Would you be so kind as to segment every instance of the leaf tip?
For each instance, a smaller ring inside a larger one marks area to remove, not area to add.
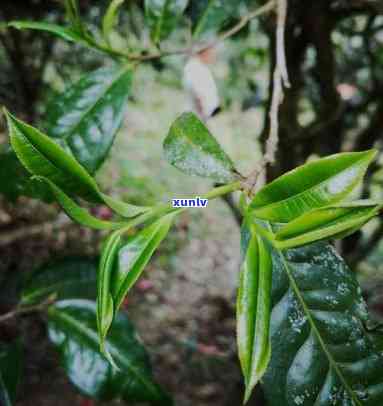
[[[253,386],[247,385],[246,386],[245,392],[242,404],[244,405],[248,403],[252,394],[253,388]]]

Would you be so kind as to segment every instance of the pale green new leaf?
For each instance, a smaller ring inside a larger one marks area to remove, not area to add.
[[[329,206],[324,207],[310,211],[297,218],[281,228],[276,234],[275,244],[281,249],[293,248],[320,240],[334,238],[343,238],[347,233],[354,232],[361,227],[373,217],[379,214],[382,204],[367,200],[357,201]]]
[[[17,156],[26,169],[35,176],[45,178],[57,186],[66,194],[77,196],[94,203],[105,203],[123,217],[133,217],[141,213],[145,212],[150,208],[136,206],[117,200],[102,193],[94,179],[89,174],[86,170],[72,155],[68,153],[59,145],[55,143],[52,139],[35,128],[19,120],[6,111],[5,112],[8,123],[11,145]]]
[[[258,218],[275,222],[288,222],[313,209],[342,201],[349,195],[362,180],[368,166],[377,154],[376,150],[369,151],[337,154],[305,164],[281,176],[261,189],[250,203],[249,210]]]
[[[244,402],[248,401],[253,389],[262,377],[267,368],[270,357],[271,349],[269,336],[271,305],[271,296],[272,262],[270,252],[268,245],[261,236],[251,233],[249,239],[247,233],[247,227],[243,225],[242,240],[242,245],[244,252],[244,258],[241,269],[239,286],[237,298],[237,334],[238,352],[243,374],[245,379],[246,389]]]
[[[166,159],[178,169],[190,175],[195,175],[210,178],[221,183],[228,183],[238,179],[237,173],[231,160],[223,150],[219,144],[206,127],[193,113],[184,113],[173,123],[165,140],[163,145]]]
[[[104,346],[104,343],[114,317],[124,298],[127,293],[141,274],[152,255],[158,246],[167,234],[175,214],[168,214],[158,220],[154,223],[126,241],[122,240],[122,235],[128,230],[128,226],[122,229],[117,230],[108,237],[104,245],[99,266],[98,279],[97,311],[98,327],[100,339],[101,351],[111,359]]]
[[[111,287],[113,294],[113,298],[115,307],[115,311],[119,308],[126,295],[142,273],[154,252],[162,241],[167,235],[174,218],[175,214],[168,214],[128,239],[122,245],[119,251],[118,258],[118,267],[115,275],[111,283]]]
[[[112,323],[114,315],[114,303],[111,291],[111,281],[112,275],[116,261],[117,254],[121,244],[122,233],[127,230],[116,230],[116,231],[109,235],[105,242],[103,247],[98,271],[97,288],[97,324],[100,341],[100,351],[110,358],[111,358],[106,351],[105,346],[105,339]]]
[[[101,202],[98,187],[95,181],[88,173],[71,155],[66,152],[50,138],[35,128],[19,120],[8,112],[5,111],[8,123],[9,133],[12,147],[19,159],[29,172],[37,176],[41,176],[56,184],[65,191],[69,193],[75,194],[87,200],[95,202]]]

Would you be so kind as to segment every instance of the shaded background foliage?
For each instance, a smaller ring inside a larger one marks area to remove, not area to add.
[[[383,7],[378,1],[358,0],[346,1],[327,0],[312,2],[290,0],[286,34],[286,54],[291,83],[280,110],[280,145],[276,164],[266,172],[269,180],[317,155],[321,156],[343,151],[377,148],[382,152],[383,142]],[[239,370],[231,367],[237,363],[234,350],[232,285],[224,283],[225,294],[216,291],[202,292],[200,305],[206,306],[206,317],[192,313],[188,316],[198,324],[197,330],[175,317],[176,330],[180,335],[160,336],[139,321],[150,308],[150,301],[166,303],[165,309],[172,306],[161,290],[174,275],[165,271],[175,269],[173,253],[182,250],[186,240],[194,241],[193,251],[181,256],[188,266],[196,256],[210,255],[212,264],[196,264],[211,271],[221,269],[221,247],[211,244],[207,255],[197,237],[204,232],[214,241],[216,235],[234,228],[234,220],[229,218],[213,231],[204,229],[205,214],[182,216],[172,237],[156,258],[154,267],[163,276],[151,278],[131,300],[129,307],[141,330],[148,329],[144,339],[153,346],[157,374],[176,396],[180,404],[227,405],[239,404],[242,391]],[[173,57],[151,62],[135,81],[126,124],[117,141],[109,160],[98,175],[103,184],[123,195],[128,192],[136,203],[150,204],[156,195],[167,197],[166,190],[174,191],[181,183],[184,191],[196,190],[197,186],[161,163],[157,145],[185,101],[180,81],[183,61]],[[103,56],[93,51],[87,51],[36,31],[18,31],[5,28],[3,22],[18,19],[48,20],[62,23],[64,15],[58,2],[49,0],[16,2],[4,0],[0,7],[0,102],[28,121],[37,125],[43,119],[45,102],[83,73],[100,66]],[[227,149],[240,160],[245,171],[260,152],[259,142],[266,138],[269,126],[267,115],[272,87],[275,21],[271,16],[253,22],[219,48],[219,56],[213,69],[225,111],[209,124],[223,133],[222,141]],[[0,304],[3,313],[14,303],[20,279],[46,260],[73,254],[95,256],[101,235],[69,224],[56,208],[20,196],[6,181],[24,173],[9,154],[6,135],[1,133],[0,189],[2,193],[0,251],[2,273],[0,280],[7,294]],[[365,288],[365,295],[379,318],[382,311],[382,280],[377,271],[381,268],[383,223],[381,219],[373,222],[367,229],[344,240],[338,248],[358,274]],[[55,355],[40,356],[27,349],[26,383],[18,404],[27,406],[29,394],[35,392],[34,400],[56,405],[49,388],[41,383],[50,375],[40,375],[39,368],[54,371],[64,393],[67,389],[65,379],[55,366]],[[114,41],[120,45],[129,31],[135,34],[129,45],[140,47],[150,37],[144,26],[143,3],[131,1],[124,6],[118,30],[114,34]],[[10,342],[20,329],[45,353],[41,320],[35,315],[31,321],[23,320],[20,325],[10,323],[0,330],[2,340]],[[362,195],[382,197],[382,153],[369,171]],[[79,1],[83,17],[91,26],[98,21],[108,1]],[[174,276],[181,289],[173,300],[177,304],[188,284],[184,284],[182,271]],[[171,376],[173,367],[184,361],[190,370],[181,369],[179,381]],[[224,270],[235,281],[238,257]],[[150,176],[151,168],[158,172],[158,164],[164,171],[157,184]],[[155,314],[154,326],[164,323],[164,314]],[[234,218],[239,218],[235,203],[228,201]],[[255,394],[254,405],[264,404],[261,395]],[[220,209],[226,218],[229,210],[221,203]],[[145,113],[154,119],[152,125],[145,122]],[[140,295],[145,295],[146,305],[139,305]],[[183,39],[186,33],[181,29],[175,35]],[[189,6],[186,12],[192,17],[196,11]],[[167,349],[163,341],[176,341]],[[247,0],[251,7],[262,2]],[[109,216],[104,207],[99,207],[100,213]],[[216,217],[211,217],[210,224],[220,220]],[[7,197],[15,200],[16,204],[9,204]],[[186,385],[183,394],[180,386],[182,382]],[[184,338],[183,329],[191,333]],[[81,402],[76,394],[71,399]],[[181,355],[173,356],[176,348]]]

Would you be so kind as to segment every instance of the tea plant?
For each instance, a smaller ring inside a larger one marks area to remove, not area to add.
[[[67,0],[66,4],[70,25],[63,27],[44,22],[10,22],[11,27],[48,31],[65,39],[97,50],[115,59],[116,66],[92,72],[70,87],[48,107],[49,115],[44,132],[20,120],[5,109],[12,149],[22,164],[32,176],[31,181],[58,202],[69,217],[86,227],[110,231],[103,245],[97,273],[97,302],[86,300],[52,296],[56,290],[42,277],[39,282],[25,291],[21,305],[47,306],[49,337],[60,352],[70,379],[84,393],[102,399],[121,397],[127,400],[167,404],[172,401],[153,380],[146,352],[136,338],[130,322],[119,310],[124,299],[140,276],[155,251],[166,236],[176,216],[188,208],[174,208],[170,202],[147,207],[133,205],[104,194],[92,176],[102,163],[121,124],[134,70],[143,62],[171,54],[182,54],[201,51],[234,34],[253,18],[277,8],[277,49],[273,99],[270,107],[271,127],[264,157],[247,177],[242,175],[204,124],[192,113],[184,113],[172,124],[163,144],[164,154],[169,163],[189,175],[209,178],[220,185],[207,192],[201,198],[214,199],[235,192],[240,192],[243,217],[241,233],[242,260],[237,299],[237,329],[238,353],[246,387],[244,402],[248,401],[255,385],[261,381],[270,405],[379,405],[383,400],[382,380],[380,374],[383,364],[381,334],[372,325],[356,278],[328,241],[351,235],[382,211],[383,202],[352,199],[376,153],[375,150],[341,153],[312,161],[284,174],[261,188],[255,187],[258,177],[267,165],[274,162],[278,139],[278,110],[284,87],[289,85],[283,49],[283,29],[286,16],[286,1],[272,1],[241,18],[238,24],[222,34],[216,34],[236,7],[232,2],[196,2],[191,26],[195,44],[189,48],[171,51],[163,50],[162,44],[182,20],[187,1],[145,1],[146,17],[155,49],[133,53],[111,47],[110,35],[122,0],[113,0],[106,12],[99,35],[90,32],[81,20],[76,1]],[[110,206],[117,219],[108,221],[97,218],[81,205],[82,201]],[[10,404],[6,389],[2,389],[6,404]],[[53,270],[51,278],[59,277]]]

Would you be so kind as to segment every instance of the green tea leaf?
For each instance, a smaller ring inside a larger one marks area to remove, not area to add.
[[[153,42],[157,44],[168,37],[172,31],[176,28],[178,20],[183,13],[188,3],[188,0],[145,0],[145,12],[147,20],[151,30],[151,37]]]
[[[194,175],[211,178],[220,183],[228,183],[237,179],[237,174],[231,160],[223,150],[204,124],[192,113],[183,113],[172,125],[167,136],[164,141],[164,150],[166,159],[178,169],[190,175]]]
[[[251,203],[249,208],[256,217],[274,222],[288,222],[312,209],[339,202],[349,195],[361,181],[370,163],[376,155],[375,149],[365,152],[343,153],[334,155],[305,164],[281,176],[261,189],[255,196]]]
[[[36,180],[31,180],[30,175],[18,159],[15,153],[11,150],[6,150],[0,153],[0,193],[3,195],[9,200],[13,202],[20,196],[26,196],[34,198],[38,198],[46,202],[51,202],[52,197],[49,191],[42,183]]]
[[[43,31],[51,33],[56,35],[60,37],[65,40],[72,42],[83,42],[84,40],[82,36],[76,31],[69,27],[66,27],[47,22],[25,21],[13,21],[8,24],[8,26],[21,30],[27,29]]]
[[[103,249],[99,267],[98,278],[97,312],[98,324],[98,330],[100,338],[100,346],[101,350],[108,358],[113,363],[111,355],[107,353],[107,349],[104,346],[105,339],[118,309],[121,305],[125,296],[141,274],[156,249],[168,232],[175,214],[169,214],[164,216],[140,232],[124,241],[122,237],[124,233],[128,230],[129,226],[117,230],[108,237],[106,241]]]
[[[247,402],[255,385],[259,382],[266,370],[270,357],[271,349],[269,335],[271,304],[272,261],[270,255],[269,248],[262,238],[254,233],[252,233],[249,241],[241,242],[245,247],[244,259],[241,270],[239,286],[237,298],[237,331],[238,353],[246,385],[245,402]],[[248,238],[242,232],[242,239]]]
[[[273,265],[271,338],[272,352],[269,367],[263,378],[263,386],[269,406],[324,405],[364,405],[373,406],[383,404],[383,381],[381,372],[383,367],[383,355],[372,333],[367,331],[365,327],[369,322],[369,316],[356,277],[330,245],[321,242],[283,252],[273,251]]]
[[[114,277],[111,283],[111,287],[113,294],[113,298],[115,307],[115,311],[119,308],[128,292],[142,273],[154,252],[162,241],[166,236],[174,219],[174,214],[170,214],[161,218],[157,221],[128,239],[122,245],[118,254],[118,268]]]
[[[108,350],[116,361],[119,370],[113,369],[98,349],[99,344],[97,335],[95,303],[85,300],[67,300],[56,303],[48,309],[48,324],[49,338],[60,353],[63,366],[70,380],[74,386],[87,396],[106,401],[121,398],[128,402],[149,402],[156,405],[171,406],[172,402],[168,395],[154,381],[149,358],[145,349],[139,340],[133,326],[125,314],[118,313],[105,344]]]
[[[103,35],[105,40],[109,43],[109,36],[111,32],[115,25],[119,9],[121,7],[125,0],[112,0],[109,5],[107,9],[103,18],[102,25]]]
[[[95,181],[79,163],[46,135],[33,127],[19,120],[8,112],[5,111],[7,119],[11,144],[15,152],[19,159],[29,172],[37,176],[41,176],[48,179],[70,194],[75,194],[93,202],[101,202],[98,187]]]
[[[70,257],[55,261],[44,265],[33,272],[31,274],[25,282],[21,294],[21,303],[24,305],[29,305],[41,302],[54,294],[58,300],[79,298],[84,299],[96,299],[97,286],[96,282],[97,276],[97,261],[86,257]]]
[[[217,34],[225,23],[230,19],[236,16],[238,11],[239,1],[227,0],[223,1],[219,0],[200,0],[191,2],[191,7],[192,29],[194,38],[205,39],[209,38]]]
[[[17,390],[21,380],[23,357],[23,348],[20,340],[17,340],[8,345],[0,345],[0,401],[3,400],[6,406],[12,404],[10,403],[16,401]],[[0,402],[2,406],[4,404]]]
[[[129,67],[117,67],[111,68],[101,68],[85,76],[71,86],[61,95],[55,98],[47,109],[46,132],[63,147],[71,152],[76,159],[89,173],[93,174],[101,165],[104,161],[122,124],[132,80],[132,72]]]
[[[82,165],[79,164],[74,157],[46,135],[33,127],[19,120],[6,111],[5,112],[7,118],[11,142],[11,144],[17,156],[27,170],[37,177],[43,178],[55,185],[65,194],[78,196],[91,202],[98,203],[105,203],[123,217],[132,217],[147,211],[151,208],[135,206],[118,200],[102,193],[99,189],[95,181],[89,174]],[[58,198],[65,202],[65,209],[68,209],[71,202],[66,199],[64,194],[56,193]],[[72,207],[70,211],[80,217],[84,218],[85,214]]]
[[[320,240],[332,238],[342,237],[348,232],[353,232],[361,227],[373,217],[379,214],[382,204],[366,200],[352,202],[334,205],[312,210],[297,218],[281,228],[276,234],[276,240],[277,246],[281,249],[292,248]]]
[[[64,193],[64,192],[48,179],[43,177],[38,177],[38,179],[42,180],[49,188],[57,201],[61,206],[67,215],[74,221],[84,226],[95,229],[103,230],[107,230],[116,229],[122,227],[124,223],[120,223],[101,220],[96,217],[92,215],[85,209],[81,207],[72,199]]]
[[[127,230],[116,230],[116,231],[109,235],[104,244],[101,256],[98,273],[97,294],[97,320],[98,332],[100,339],[100,348],[101,352],[108,356],[105,347],[105,339],[112,323],[114,315],[114,303],[111,291],[111,281],[112,275],[116,261],[117,254],[121,244],[122,233]]]

